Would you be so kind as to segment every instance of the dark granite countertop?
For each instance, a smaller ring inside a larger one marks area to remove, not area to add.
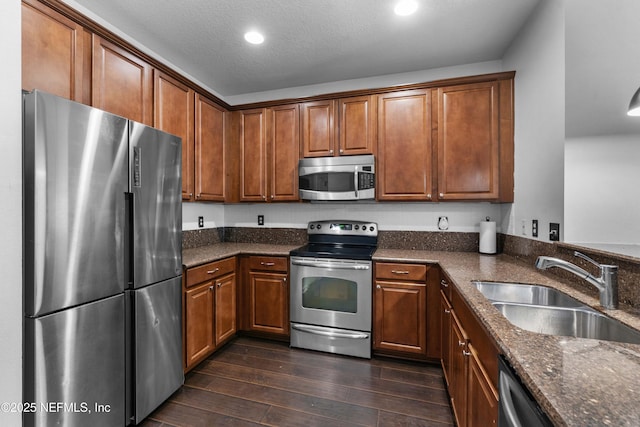
[[[622,306],[620,310],[600,310],[596,297],[583,293],[550,274],[538,271],[534,267],[507,255],[483,255],[471,252],[451,252],[389,249],[377,249],[373,260],[440,264],[481,321],[531,392],[557,426],[640,426],[640,345],[537,334],[515,327],[494,308],[491,304],[470,282],[474,280],[505,281],[546,285],[558,289],[591,306],[635,328],[640,330],[640,316],[630,308]],[[299,245],[236,243],[219,243],[219,244],[183,250],[183,263],[186,268],[240,254],[286,256]]]
[[[573,426],[640,426],[640,345],[636,345],[586,339],[545,335],[529,332],[516,327],[506,320],[470,282],[474,280],[505,281],[540,284],[556,288],[593,307],[635,328],[640,330],[640,318],[625,306],[618,310],[600,310],[597,298],[585,294],[545,273],[540,272],[531,266],[506,255],[483,255],[467,252],[445,252],[380,249],[373,255],[376,261],[427,262],[438,263],[449,276],[486,328],[494,337],[502,352],[506,356],[531,392],[556,425]]]
[[[206,263],[241,254],[256,255],[283,256],[288,256],[290,251],[301,246],[299,245],[263,244],[247,243],[219,243],[211,245],[188,249],[184,249],[182,253],[182,263],[185,268],[189,268]]]

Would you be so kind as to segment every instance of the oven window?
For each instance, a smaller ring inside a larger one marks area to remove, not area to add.
[[[357,313],[357,282],[339,278],[315,277],[306,277],[302,279],[302,304],[304,308],[310,308],[352,313]]]

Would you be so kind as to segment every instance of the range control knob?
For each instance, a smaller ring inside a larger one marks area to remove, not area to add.
[[[314,224],[310,224],[309,228],[312,230],[316,227],[315,226]]]
[[[356,224],[354,228],[355,228],[356,231],[359,230],[359,225]]]
[[[320,230],[322,226],[320,225],[322,224],[317,224],[317,229]]]
[[[372,233],[374,230],[374,226],[370,226],[369,229]]]

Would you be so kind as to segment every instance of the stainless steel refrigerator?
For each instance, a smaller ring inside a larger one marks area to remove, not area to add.
[[[26,426],[121,426],[139,422],[183,384],[181,318],[181,227],[181,142],[179,138],[109,113],[38,91],[23,94],[24,247],[24,402],[29,405],[22,418]]]

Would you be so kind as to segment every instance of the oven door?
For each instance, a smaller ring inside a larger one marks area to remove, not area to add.
[[[371,331],[372,265],[371,261],[360,261],[303,257],[291,257],[291,269],[290,314],[291,322],[361,331]]]

